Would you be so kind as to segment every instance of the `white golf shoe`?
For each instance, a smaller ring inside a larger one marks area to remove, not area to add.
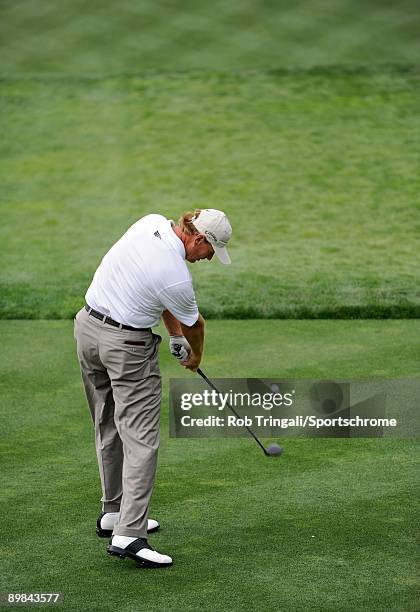
[[[101,512],[97,520],[96,534],[100,537],[111,537],[113,530],[115,524],[119,516],[119,512],[106,512],[108,513]],[[153,519],[148,519],[147,532],[148,534],[153,533],[159,530],[160,526],[159,522]]]
[[[136,561],[141,567],[148,568],[160,568],[172,566],[173,562],[171,557],[160,553],[151,548],[146,539],[115,535],[111,539],[106,551],[111,555],[117,556],[123,559],[128,557]]]

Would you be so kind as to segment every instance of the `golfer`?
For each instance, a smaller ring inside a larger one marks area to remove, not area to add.
[[[169,350],[186,368],[196,372],[202,358],[204,341],[204,321],[198,310],[190,273],[186,264],[215,257],[225,264],[231,263],[226,247],[233,231],[224,212],[213,209],[198,210],[184,214],[177,224],[158,214],[150,214],[137,221],[105,255],[85,296],[86,304],[75,317],[75,335],[82,378],[95,430],[96,451],[102,488],[102,511],[98,517],[96,533],[101,537],[111,537],[107,550],[110,554],[131,558],[144,567],[163,567],[172,565],[172,557],[157,552],[148,543],[147,534],[159,529],[159,522],[148,518],[149,505],[154,483],[159,442],[159,424],[161,393],[161,380],[158,362],[158,349],[162,338],[151,331],[162,319],[170,335]]]

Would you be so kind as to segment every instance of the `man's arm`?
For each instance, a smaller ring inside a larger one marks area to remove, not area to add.
[[[188,326],[180,322],[169,310],[165,310],[162,314],[162,319],[170,336],[183,337],[187,340],[191,348],[191,353],[189,356],[188,360],[182,362],[183,366],[194,371],[198,368],[202,358],[204,343],[204,333],[205,323],[203,317],[199,314],[196,322],[193,326]]]
[[[200,364],[202,357],[204,345],[204,336],[205,322],[202,316],[199,314],[197,321],[193,326],[190,327],[180,323],[183,334],[190,344],[192,350],[188,360],[182,363],[183,366],[193,371],[197,370]]]
[[[168,332],[170,336],[182,336],[183,334],[180,322],[176,318],[169,310],[165,310],[162,314],[162,319]]]

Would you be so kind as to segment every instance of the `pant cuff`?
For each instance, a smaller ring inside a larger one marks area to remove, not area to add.
[[[102,511],[105,512],[119,512],[120,510],[120,506],[119,504],[104,502],[102,505]]]
[[[112,535],[125,536],[129,537],[142,538],[146,539],[147,537],[147,530],[139,530],[121,527],[117,526],[114,530]]]

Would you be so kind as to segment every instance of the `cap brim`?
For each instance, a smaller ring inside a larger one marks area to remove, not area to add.
[[[212,246],[217,257],[220,261],[223,264],[228,265],[226,264],[231,264],[231,260],[226,248],[227,247],[218,247],[212,244]]]

